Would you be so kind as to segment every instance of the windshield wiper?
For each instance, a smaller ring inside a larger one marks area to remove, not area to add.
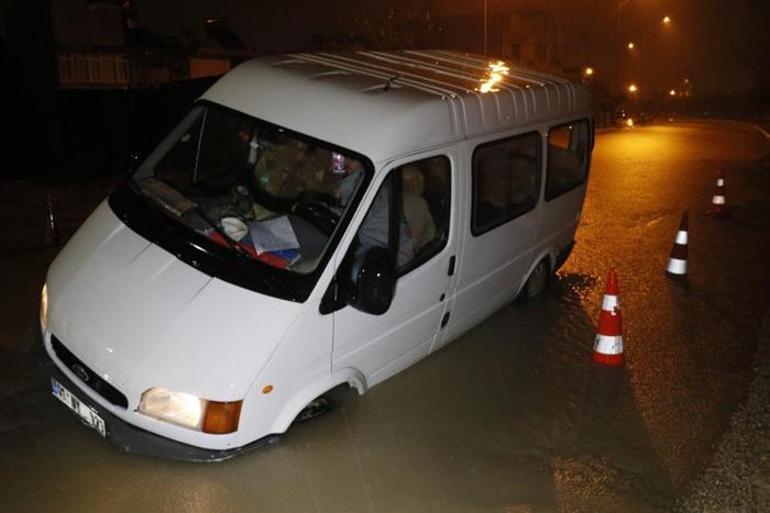
[[[196,205],[192,210],[194,212],[204,221],[225,241],[228,246],[242,256],[251,261],[253,258],[242,248],[238,242],[233,239],[222,229],[220,225],[213,220],[208,216],[200,205]]]

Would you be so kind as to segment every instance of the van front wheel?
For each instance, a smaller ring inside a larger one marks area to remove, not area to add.
[[[335,403],[329,398],[325,396],[320,396],[312,401],[304,408],[300,412],[293,422],[298,423],[303,422],[320,416],[332,410]]]
[[[525,301],[533,298],[543,292],[547,286],[550,278],[550,266],[546,257],[545,259],[541,260],[531,273],[526,283],[518,295],[518,299]]]

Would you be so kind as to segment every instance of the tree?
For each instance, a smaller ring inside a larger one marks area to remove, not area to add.
[[[440,29],[433,20],[431,16],[431,2],[423,2],[422,6],[401,2],[397,0],[371,0],[366,2],[357,2],[351,13],[349,40],[357,46],[373,49],[391,49],[414,48],[429,45]]]

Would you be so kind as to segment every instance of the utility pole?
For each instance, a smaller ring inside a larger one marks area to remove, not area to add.
[[[616,21],[615,47],[614,58],[614,90],[617,94],[622,88],[621,79],[621,70],[625,45],[622,32],[622,10],[629,4],[631,0],[618,0],[617,5],[617,10],[615,15]]]
[[[483,51],[484,55],[488,55],[488,0],[483,0]]]

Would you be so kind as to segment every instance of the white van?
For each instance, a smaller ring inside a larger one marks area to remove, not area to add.
[[[593,139],[588,90],[580,84],[472,55],[443,51],[286,54],[244,62],[213,85],[133,175],[95,210],[52,263],[42,295],[41,322],[44,345],[52,362],[51,391],[84,422],[125,449],[187,459],[223,459],[285,431],[309,404],[337,385],[348,384],[361,393],[447,344],[519,295],[534,296],[569,255],[584,199]]]

